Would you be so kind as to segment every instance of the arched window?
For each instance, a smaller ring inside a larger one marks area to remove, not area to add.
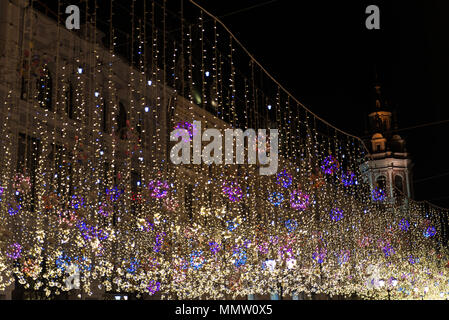
[[[66,95],[66,102],[65,109],[67,116],[71,119],[73,119],[74,115],[74,95],[73,84],[70,82],[69,81],[68,87],[65,93]]]
[[[39,105],[43,108],[50,110],[52,110],[52,79],[50,71],[46,68],[44,66],[43,71],[43,72],[40,78],[38,78],[37,83],[37,89],[38,93],[37,97]]]
[[[386,177],[384,176],[379,176],[376,180],[376,184],[377,188],[382,189],[380,190],[386,191]]]
[[[395,187],[396,188],[402,192],[404,192],[404,189],[403,180],[402,176],[398,175],[396,175],[394,179],[394,183]]]
[[[126,109],[122,103],[120,101],[119,106],[119,110],[117,122],[118,128],[117,130],[121,139],[126,139],[127,118],[127,114]]]

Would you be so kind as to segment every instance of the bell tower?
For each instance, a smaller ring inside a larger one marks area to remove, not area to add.
[[[369,136],[365,142],[370,154],[366,161],[362,166],[362,171],[365,177],[370,183],[372,190],[376,188],[382,190],[389,199],[396,200],[400,197],[401,193],[409,198],[413,198],[412,173],[413,164],[406,149],[405,140],[399,135],[394,133],[396,126],[394,116],[387,103],[383,98],[380,84],[376,84],[374,88],[374,97],[370,112],[368,116],[368,130]]]

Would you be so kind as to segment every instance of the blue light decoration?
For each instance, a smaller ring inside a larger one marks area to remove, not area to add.
[[[81,258],[77,256],[73,257],[73,258],[68,256],[64,253],[63,253],[57,257],[55,261],[56,267],[64,272],[73,264],[80,270],[91,271],[92,267],[91,263],[87,266],[82,264],[84,263],[82,262],[87,261],[87,258],[83,256]]]
[[[387,243],[387,244],[383,246],[382,250],[384,253],[386,258],[387,257],[388,257],[394,254],[395,252],[392,246],[390,245],[392,244]]]
[[[285,170],[283,170],[283,171],[277,174],[277,175],[276,183],[281,186],[285,188],[291,187],[293,178],[291,174],[290,174]]]
[[[234,264],[236,267],[240,267],[246,264],[247,260],[247,255],[246,250],[245,250],[242,248],[234,248],[233,253],[233,258]]]
[[[338,253],[337,261],[339,265],[342,265],[348,262],[350,258],[351,255],[349,250],[341,250],[339,254]]]
[[[14,209],[14,207],[10,205],[8,209],[8,213],[10,216],[14,216],[19,213],[20,209],[21,211],[21,206],[19,203]]]
[[[405,219],[401,219],[398,225],[401,230],[407,232],[409,229],[410,225],[409,221]]]
[[[148,290],[150,295],[153,295],[160,290],[161,284],[162,283],[152,280],[151,280],[148,285],[147,290]]]
[[[205,262],[205,258],[203,256],[203,251],[199,250],[195,251],[190,254],[190,263],[191,267],[195,270],[199,270],[203,266]]]
[[[343,219],[344,217],[343,210],[339,208],[333,208],[330,213],[330,217],[332,221],[337,222]]]
[[[231,232],[232,232],[237,229],[237,228],[239,225],[236,221],[232,220],[228,220],[230,221],[226,221],[227,227],[227,229]]]
[[[346,171],[348,172],[342,174],[341,180],[344,185],[344,186],[348,187],[353,186],[358,184],[356,176],[353,172],[349,171]]]
[[[386,195],[385,191],[377,187],[373,189],[372,194],[372,200],[376,202],[380,202],[385,200],[386,196]]]
[[[160,233],[157,233],[155,239],[155,245],[153,246],[153,250],[157,253],[161,251],[163,246],[164,238],[166,235],[165,231]]]
[[[76,195],[72,195],[72,199],[71,200],[70,205],[72,209],[77,210],[85,206],[85,201],[83,197],[80,197]]]
[[[334,156],[330,155],[324,159],[321,164],[321,169],[324,173],[328,175],[332,175],[337,172],[340,167],[340,165],[339,163]]]
[[[239,202],[243,197],[243,192],[241,188],[237,182],[228,181],[224,181],[223,183],[222,190],[224,194],[228,197],[231,202]]]
[[[293,219],[288,219],[290,220],[285,221],[285,226],[290,234],[292,232],[295,231],[298,226],[298,225],[297,221]]]
[[[136,272],[140,265],[139,261],[135,258],[132,258],[130,261],[129,267],[126,269],[127,273],[134,274]]]
[[[268,198],[269,202],[275,206],[276,207],[280,206],[284,200],[284,197],[282,193],[276,192],[274,192],[270,194]]]
[[[325,260],[327,255],[327,251],[326,248],[322,247],[324,248],[317,248],[317,250],[313,253],[312,258],[313,260],[319,264],[322,264]]]
[[[110,201],[114,202],[119,200],[120,196],[124,194],[124,191],[120,189],[119,190],[117,186],[113,186],[115,187],[111,189],[106,189],[106,194]]]
[[[96,237],[99,241],[106,240],[109,236],[110,235],[106,232],[97,227],[87,225],[84,221],[80,221],[82,222],[78,222],[77,226],[78,228],[81,232],[82,237],[86,240],[91,240]]]
[[[423,232],[423,236],[426,238],[430,238],[436,235],[436,228],[432,226],[428,226],[430,227],[427,227],[425,231]]]
[[[209,241],[209,246],[211,253],[215,255],[217,253],[221,250],[220,244],[214,241],[210,242]]]

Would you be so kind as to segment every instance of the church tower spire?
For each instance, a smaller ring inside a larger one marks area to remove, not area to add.
[[[370,139],[365,142],[371,154],[363,167],[364,174],[369,181],[373,190],[378,189],[382,190],[392,201],[397,201],[400,194],[404,194],[409,198],[413,197],[412,178],[412,170],[413,164],[406,150],[405,141],[401,136],[393,133],[396,126],[396,119],[393,119],[393,113],[382,93],[382,87],[376,78],[371,106],[368,114],[369,130]]]

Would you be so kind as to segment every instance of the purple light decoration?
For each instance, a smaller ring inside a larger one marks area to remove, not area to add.
[[[0,187],[0,198],[2,196],[4,192],[4,188],[2,187]]]
[[[350,251],[348,250],[341,250],[338,256],[338,257],[337,261],[339,265],[340,265],[344,264],[349,261],[350,257]]]
[[[339,168],[339,164],[337,160],[331,155],[328,156],[328,157],[323,160],[321,167],[322,171],[326,174],[331,175],[335,173]]]
[[[213,241],[208,243],[210,244],[209,245],[211,253],[215,255],[217,253],[221,250],[221,248],[219,244],[217,242]]]
[[[150,196],[154,198],[161,199],[166,197],[168,193],[169,187],[168,183],[166,181],[152,180],[148,183],[148,188],[150,192]]]
[[[226,181],[224,182],[223,183],[222,190],[225,195],[228,196],[230,201],[235,202],[239,202],[243,197],[243,193],[241,188],[237,182],[232,182]]]
[[[352,186],[358,183],[357,182],[356,176],[353,172],[349,171],[346,172],[348,173],[343,173],[341,179],[342,183],[347,187]]]
[[[330,215],[331,220],[337,222],[343,219],[344,217],[343,210],[338,208],[335,208],[331,210]]]
[[[282,193],[276,192],[274,192],[270,194],[268,199],[270,203],[277,207],[281,205],[284,200],[284,197]]]
[[[164,238],[166,234],[167,233],[164,232],[156,234],[155,240],[155,244],[153,248],[155,252],[160,252],[162,249]]]
[[[192,124],[188,122],[178,122],[174,128],[174,130],[183,129],[187,130],[189,132],[190,140],[188,141],[184,141],[183,139],[184,142],[188,142],[192,141],[193,137],[195,133],[193,124]]]
[[[18,259],[21,257],[22,247],[21,245],[17,243],[12,243],[14,244],[9,245],[6,254],[7,257],[14,260]]]
[[[161,283],[153,280],[151,280],[148,285],[147,290],[149,291],[150,295],[153,295],[160,290]]]
[[[277,176],[276,183],[280,185],[285,188],[287,188],[291,186],[292,182],[292,175],[290,174],[285,170],[283,170],[283,171],[277,174]]]
[[[190,263],[191,267],[195,270],[199,270],[203,265],[205,261],[205,259],[202,254],[203,254],[203,251],[199,250],[197,251],[195,251],[190,254]]]
[[[395,252],[392,246],[390,245],[392,244],[387,243],[382,249],[385,255],[385,257],[388,257],[395,253]]]
[[[436,232],[436,228],[432,226],[428,226],[430,227],[427,227],[425,231],[423,232],[423,236],[426,238],[430,238],[434,236],[435,236]]]
[[[304,193],[300,190],[295,190],[291,193],[290,202],[291,208],[298,210],[303,211],[307,209],[310,203],[310,197],[309,195]]]
[[[263,254],[268,254],[269,250],[269,244],[266,242],[263,243],[258,245],[258,250]]]
[[[372,200],[377,202],[384,201],[386,197],[385,191],[377,187],[372,191]]]
[[[318,249],[313,253],[312,258],[315,261],[319,264],[322,264],[325,260],[327,255],[327,251],[326,248],[322,248]]]
[[[407,232],[409,230],[410,224],[407,219],[401,219],[401,220],[398,225],[399,225],[399,228],[403,231]]]
[[[19,203],[15,208],[10,205],[8,209],[8,214],[11,216],[13,216],[17,214],[21,209],[21,205]]]
[[[108,205],[104,203],[105,204],[101,204],[99,208],[98,213],[104,217],[108,217],[109,215],[108,209]]]

